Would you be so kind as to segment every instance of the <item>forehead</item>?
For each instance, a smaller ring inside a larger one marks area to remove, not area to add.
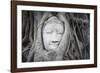
[[[47,23],[44,27],[44,29],[48,29],[46,30],[51,29],[56,29],[63,30],[64,27],[63,24],[57,23]]]

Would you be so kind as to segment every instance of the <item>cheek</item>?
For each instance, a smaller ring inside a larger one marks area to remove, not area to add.
[[[44,33],[43,36],[43,38],[44,44],[48,44],[50,40],[50,36],[49,35]]]
[[[56,34],[55,39],[59,41],[61,40],[62,36],[61,34]]]
[[[58,38],[61,39],[62,35],[63,34],[57,34]]]
[[[50,44],[49,46],[51,40],[49,35],[45,34],[43,34],[43,40],[44,46],[47,50],[48,49],[50,48]]]

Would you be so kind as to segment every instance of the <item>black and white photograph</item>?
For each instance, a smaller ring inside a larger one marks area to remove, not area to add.
[[[22,14],[22,62],[32,62],[49,61],[55,61],[72,60],[79,60],[90,59],[90,14],[88,13],[79,13],[57,12],[35,11],[24,11],[23,9]]]
[[[97,11],[96,6],[88,5],[79,5],[69,4],[51,3],[31,2],[17,1],[13,1],[12,4],[12,16],[11,21],[12,19],[11,28],[11,68],[12,72],[18,72],[35,71],[54,70],[64,69],[83,68],[96,67],[97,65]]]

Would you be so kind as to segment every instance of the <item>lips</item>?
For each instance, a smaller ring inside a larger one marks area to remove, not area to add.
[[[55,42],[55,43],[52,42],[48,45],[56,45],[54,46],[59,45],[59,42]]]
[[[56,49],[58,47],[59,43],[52,43],[50,44],[51,48],[52,49]]]

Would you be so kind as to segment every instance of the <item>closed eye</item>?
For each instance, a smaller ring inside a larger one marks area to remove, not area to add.
[[[57,34],[63,34],[63,31],[59,30],[56,30]]]
[[[50,34],[54,31],[46,31],[46,33]]]
[[[57,32],[57,34],[63,34],[63,32]]]

